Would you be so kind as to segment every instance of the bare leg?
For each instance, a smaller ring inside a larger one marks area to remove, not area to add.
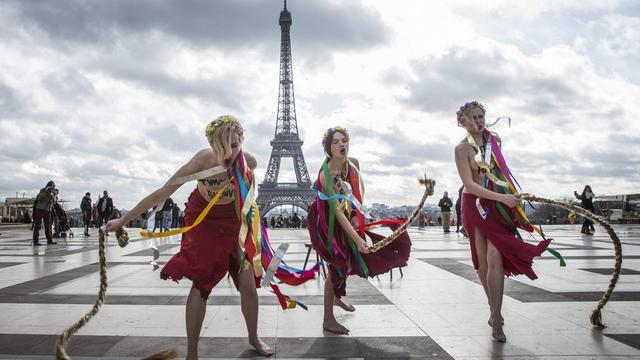
[[[475,241],[475,246],[478,262],[478,275],[481,282],[487,298],[489,304],[491,303],[490,294],[488,290],[487,283],[487,241],[486,239],[477,228],[473,229],[474,233]]]
[[[196,287],[192,287],[188,296],[186,307],[186,326],[188,345],[186,360],[198,359],[198,343],[202,325],[206,311],[206,301],[202,299],[200,292]]]
[[[491,295],[488,289],[487,282],[487,273],[488,269],[487,260],[487,243],[489,243],[483,235],[476,229],[474,229],[475,233],[475,243],[476,251],[478,258],[478,274],[484,289],[487,299],[488,303],[491,308]],[[492,326],[493,318],[491,315],[488,321],[489,326]],[[501,324],[504,324],[504,322],[501,318]]]
[[[490,304],[492,324],[492,335],[495,340],[501,342],[506,342],[506,337],[502,328],[502,318],[501,311],[504,288],[504,273],[502,260],[502,256],[491,242],[487,240],[487,262],[488,266],[487,277],[487,285],[490,295]]]
[[[273,350],[259,338],[257,333],[258,313],[258,298],[253,273],[253,267],[249,265],[249,268],[241,271],[238,277],[239,289],[241,296],[241,308],[245,321],[247,327],[249,344],[260,354],[266,356],[270,356],[273,354]]]
[[[331,278],[331,274],[332,273],[328,272],[327,277],[325,281],[324,292],[324,310],[323,329],[327,331],[339,334],[348,334],[350,330],[339,323],[335,318],[333,310],[335,295]]]

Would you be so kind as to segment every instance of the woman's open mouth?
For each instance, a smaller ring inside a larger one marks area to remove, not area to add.
[[[344,148],[340,150],[340,153],[343,155],[347,154],[346,153],[346,148],[345,150]]]

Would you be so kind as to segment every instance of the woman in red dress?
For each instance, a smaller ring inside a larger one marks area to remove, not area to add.
[[[252,170],[256,165],[256,159],[249,154],[241,152],[243,140],[243,128],[235,117],[226,115],[216,119],[207,126],[206,134],[210,147],[200,151],[174,174],[173,179],[191,175],[218,165],[230,170],[198,181],[196,189],[190,195],[185,211],[185,226],[191,225],[213,197],[222,192],[218,201],[199,225],[183,234],[180,251],[171,258],[161,271],[161,278],[177,281],[185,277],[194,282],[186,302],[186,326],[188,342],[187,359],[198,359],[197,350],[200,333],[206,310],[206,303],[212,288],[229,272],[241,296],[241,307],[247,327],[249,344],[261,355],[270,356],[274,351],[259,338],[257,332],[258,310],[258,299],[252,259],[242,260],[246,253],[239,244],[240,221],[234,207],[235,191],[233,186],[227,186],[234,169],[241,167],[246,177],[252,177]],[[181,185],[172,185],[170,180],[166,185],[158,189],[138,203],[135,207],[122,218],[108,221],[106,231],[115,231],[153,206],[161,203],[177,190]],[[244,170],[245,160],[248,168]]]
[[[528,244],[516,236],[517,227],[532,232],[533,228],[525,221],[519,220],[516,209],[520,202],[520,197],[503,188],[506,184],[504,175],[497,173],[496,154],[500,139],[485,128],[485,109],[480,103],[474,101],[463,105],[457,113],[458,125],[467,130],[468,136],[455,147],[455,160],[458,172],[464,186],[461,207],[463,226],[468,233],[474,267],[477,271],[489,303],[491,315],[488,322],[492,329],[492,336],[496,341],[505,342],[506,336],[503,330],[503,318],[501,312],[504,287],[504,276],[523,274],[532,279],[538,278],[531,267],[533,258],[540,255],[546,248],[551,240],[544,240],[536,245]]]
[[[326,131],[323,138],[323,147],[327,157],[320,171],[314,186],[317,192],[315,200],[309,208],[307,225],[313,247],[328,265],[329,270],[324,289],[324,308],[323,329],[335,333],[346,334],[350,331],[336,320],[333,310],[334,304],[349,312],[356,311],[353,306],[342,301],[341,297],[346,295],[346,281],[349,275],[356,275],[366,278],[384,273],[395,267],[406,266],[412,245],[406,231],[390,244],[375,253],[369,253],[365,237],[365,233],[375,242],[382,240],[382,236],[366,231],[362,206],[364,190],[358,159],[348,157],[349,149],[349,134],[344,127],[335,127]],[[389,226],[393,229],[399,225],[397,221]]]

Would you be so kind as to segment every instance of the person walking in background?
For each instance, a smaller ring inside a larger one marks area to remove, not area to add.
[[[165,201],[162,208],[162,222],[161,231],[169,231],[169,228],[171,228],[172,222],[172,210],[174,205],[174,201],[170,197],[165,200]]]
[[[586,210],[593,212],[595,211],[593,203],[593,200],[595,196],[591,189],[590,185],[586,185],[583,190],[581,194],[579,194],[574,190],[574,196],[582,202],[582,207]],[[581,233],[587,235],[593,235],[594,230],[595,232],[594,224],[591,220],[585,217],[583,223],[581,230]]]
[[[53,206],[54,200],[55,183],[52,180],[47,183],[45,187],[41,189],[37,196],[35,201],[34,218],[33,243],[34,246],[42,245],[39,242],[39,232],[41,227],[41,223],[44,222],[44,226],[45,236],[47,240],[47,244],[57,244],[53,240],[52,236],[51,211]]]
[[[90,236],[88,230],[91,223],[92,213],[92,206],[91,195],[88,191],[82,199],[80,207],[81,209],[84,226],[84,236]]]
[[[444,232],[449,234],[450,230],[450,209],[453,205],[452,200],[448,196],[448,192],[445,191],[443,195],[438,204],[441,210],[441,220]]]
[[[97,209],[98,213],[98,227],[99,227],[106,223],[110,218],[113,211],[113,203],[112,199],[108,196],[108,192],[104,189],[103,196],[98,201]]]
[[[177,203],[174,203],[174,204],[171,211],[172,211],[172,218],[171,227],[173,228],[177,228],[182,226],[179,223],[180,208],[178,207]]]

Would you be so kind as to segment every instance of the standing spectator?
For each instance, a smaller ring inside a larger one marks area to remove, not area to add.
[[[91,195],[88,191],[82,199],[80,207],[81,208],[82,216],[84,224],[84,236],[90,236],[88,230],[91,222],[92,214],[92,206]]]
[[[174,201],[170,197],[165,200],[161,211],[162,213],[162,224],[161,231],[168,231],[172,224],[172,210],[174,205]]]
[[[23,219],[25,224],[29,224],[33,221],[31,221],[31,216],[29,215],[29,211],[30,210],[26,209],[24,211],[24,217]]]
[[[154,216],[154,226],[152,230],[152,232],[155,232],[156,229],[159,229],[160,232],[162,232],[162,219],[163,219],[162,215],[162,211],[158,211],[160,212],[156,212]],[[157,208],[155,207],[152,209],[154,210]]]
[[[270,227],[273,229],[274,227],[275,229],[276,223],[275,217],[271,217],[270,223]]]
[[[108,196],[108,192],[104,189],[103,196],[98,201],[97,209],[98,215],[98,227],[103,226],[101,225],[106,223],[110,218],[113,211],[113,203],[112,199]]]
[[[300,227],[300,221],[301,221],[297,213],[298,212],[294,213],[292,220],[293,224],[293,227],[298,228]]]
[[[172,221],[171,226],[172,228],[176,228],[181,227],[179,223],[180,208],[178,207],[177,203],[174,203],[172,210]]]
[[[52,180],[47,183],[45,187],[41,189],[35,200],[34,220],[33,243],[34,247],[40,245],[39,240],[39,233],[41,226],[41,222],[44,222],[44,228],[47,244],[57,244],[53,241],[52,237],[51,211],[53,206],[54,200],[55,183]]]
[[[582,202],[582,207],[586,210],[593,212],[595,211],[593,203],[593,200],[595,196],[591,189],[590,185],[586,185],[583,190],[581,194],[579,194],[574,190],[574,196]],[[582,234],[589,235],[593,235],[593,231],[595,231],[594,224],[591,220],[585,217],[584,220],[581,231]]]
[[[443,195],[438,204],[441,210],[441,220],[444,232],[445,233],[449,233],[450,221],[450,209],[453,205],[452,200],[448,196],[448,192],[445,191]]]

